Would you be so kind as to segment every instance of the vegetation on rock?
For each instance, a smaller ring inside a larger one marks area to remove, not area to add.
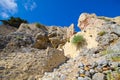
[[[10,19],[6,20],[0,20],[4,25],[7,25],[12,26],[18,28],[20,28],[18,27],[22,24],[20,23],[28,23],[28,21],[20,18],[21,17],[10,17]]]
[[[71,42],[74,44],[81,44],[85,42],[85,40],[83,36],[81,35],[75,35],[72,40]]]
[[[42,29],[47,30],[47,28],[45,28],[45,26],[39,23],[37,23],[35,24],[37,28],[41,28]]]
[[[100,36],[102,36],[107,33],[104,31],[102,31],[97,34]]]

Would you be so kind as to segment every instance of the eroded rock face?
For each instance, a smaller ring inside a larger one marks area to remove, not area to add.
[[[30,36],[34,37],[38,34],[36,33],[43,32],[47,32],[47,30],[45,26],[35,23],[36,24],[28,24],[22,23],[17,31],[18,32],[23,32],[21,33],[32,35]]]
[[[19,51],[15,48],[18,52],[11,52],[7,55],[3,55],[2,57],[0,52],[0,72],[3,79],[7,80],[61,80],[92,80],[106,80],[106,79],[109,75],[113,76],[115,80],[119,80],[120,78],[116,75],[120,75],[117,73],[115,73],[120,71],[120,40],[120,32],[119,17],[115,22],[115,18],[102,17],[98,17],[94,14],[89,14],[85,13],[80,16],[79,22],[78,24],[82,31],[75,34],[74,33],[74,27],[73,23],[69,28],[61,28],[53,26],[47,28],[40,26],[36,28],[34,24],[33,23],[34,28],[26,26],[26,28],[23,27],[16,32],[18,34],[12,34],[6,37],[9,41],[8,44],[12,43],[16,43],[13,45],[18,47],[17,48],[24,46],[24,48],[20,49],[24,51],[23,52]],[[83,43],[85,43],[78,46],[77,46],[72,43],[73,37],[78,35],[82,35],[85,39]],[[61,48],[61,51],[56,49],[59,45],[59,47],[63,46],[64,42],[65,44],[63,50]],[[15,47],[11,47],[13,44],[8,47],[8,48],[12,50]],[[65,40],[69,38],[71,39],[66,42],[67,41]],[[33,49],[30,45],[34,45]],[[66,57],[70,58],[69,59],[68,61]],[[25,41],[24,38],[28,40]],[[108,76],[108,72],[110,72],[109,74]],[[34,31],[36,30],[37,32]],[[53,47],[55,48],[50,48]]]
[[[105,20],[102,20],[98,19],[96,15],[94,14],[82,13],[79,18],[78,21],[78,27],[83,30],[85,27],[93,27],[98,26],[99,27],[103,25],[104,21]]]
[[[77,33],[70,38],[70,42],[67,42],[64,46],[64,51],[66,56],[74,58],[72,57],[74,57],[80,54],[81,50],[85,48],[89,49],[94,48],[100,47],[104,49],[112,43],[114,43],[117,39],[118,41],[118,39],[120,35],[120,28],[119,30],[120,26],[119,27],[118,23],[114,23],[113,20],[115,18],[99,17],[98,17],[94,14],[90,14],[84,13],[82,14],[81,14],[79,19],[78,21],[78,25],[81,30],[82,28],[82,31]],[[85,38],[86,42],[86,44],[78,49],[77,46],[73,46],[75,45],[71,43],[72,40],[74,36],[76,36],[77,35],[81,35]]]
[[[114,18],[112,18],[101,16],[97,16],[94,14],[82,13],[79,18],[78,21],[78,27],[82,30],[87,27],[99,27],[104,25],[104,23],[108,23],[119,24],[120,26],[120,17],[119,16]]]
[[[22,80],[31,78],[31,76],[35,79],[37,79],[43,76],[44,72],[48,71],[52,71],[53,69],[57,67],[61,64],[65,62],[68,59],[64,56],[63,52],[52,48],[48,48],[50,49],[43,50],[31,49],[31,52],[27,53],[19,53],[19,51],[16,55],[16,53],[12,53],[7,56],[5,57],[7,58],[2,59],[2,60],[0,59],[1,62],[0,63],[1,70],[3,66],[6,69],[3,69],[2,72],[1,76],[5,78],[2,79],[16,80],[20,80],[18,79]],[[10,56],[9,58],[6,57]]]
[[[0,50],[4,49],[5,48],[7,44],[7,41],[5,37],[6,36],[0,35]]]
[[[46,49],[49,45],[50,47],[50,42],[46,33],[38,33],[35,38],[35,41],[32,47],[39,49]]]
[[[33,38],[30,36],[30,35],[18,32],[14,32],[6,36],[4,36],[4,41],[1,46],[2,46],[2,50],[4,54],[5,53],[17,52],[21,51],[21,48],[26,47],[30,47],[34,42]]]
[[[67,28],[67,37],[68,39],[73,36],[75,32],[74,28],[74,24],[72,24],[68,27],[70,28]]]
[[[54,48],[58,48],[58,47],[61,43],[62,45],[65,44],[66,40],[66,33],[67,27],[62,28],[53,26],[46,27],[48,28],[48,37],[50,41],[50,42]]]

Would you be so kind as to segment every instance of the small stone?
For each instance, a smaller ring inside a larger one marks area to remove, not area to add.
[[[84,67],[80,67],[80,69],[84,69]]]
[[[118,67],[120,67],[120,63],[118,63]]]
[[[99,66],[104,66],[102,67],[107,66],[108,62],[107,60],[100,60],[98,63]]]
[[[118,67],[117,72],[120,73],[120,68],[119,69]]]
[[[110,67],[118,67],[118,63],[116,62],[112,62],[112,66]]]
[[[109,67],[103,67],[102,70],[105,71],[109,70]]]
[[[83,74],[85,73],[85,70],[81,69],[80,70],[79,72]]]
[[[91,55],[95,58],[97,58],[97,54],[95,54]]]
[[[66,77],[67,76],[62,74],[60,77],[60,80],[65,80]]]
[[[81,61],[81,63],[79,63],[79,67],[82,68],[80,67],[84,67],[84,65]]]
[[[84,67],[84,71],[85,70],[87,71],[91,69],[88,67]]]
[[[84,80],[84,78],[82,77],[78,77],[78,80]]]
[[[85,76],[91,77],[89,76],[91,76],[89,71],[87,71],[85,72]]]
[[[92,68],[94,68],[98,66],[98,63],[96,62],[94,62],[91,67]]]
[[[81,72],[80,77],[85,77],[85,74],[82,74]]]
[[[84,77],[84,80],[90,80],[92,79],[88,77]]]
[[[4,70],[6,68],[1,66],[0,69],[0,70]]]
[[[90,73],[93,75],[95,72],[95,70],[94,69],[90,69]]]
[[[97,72],[102,72],[103,71],[101,66],[97,66],[96,68]]]
[[[32,76],[31,76],[27,79],[30,80],[34,80],[36,79]]]
[[[104,77],[105,79],[105,75],[102,73],[96,73],[95,75],[94,73],[92,80],[105,80]]]

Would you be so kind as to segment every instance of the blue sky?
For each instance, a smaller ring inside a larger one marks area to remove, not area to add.
[[[0,19],[7,19],[11,16],[20,17],[29,21],[30,23],[39,22],[46,25],[51,25],[64,26],[68,26],[72,23],[76,24],[75,25],[76,30],[78,31],[77,24],[78,19],[80,14],[84,12],[90,13],[94,13],[100,16],[105,16],[112,17],[119,16],[120,14],[120,0],[0,0]]]

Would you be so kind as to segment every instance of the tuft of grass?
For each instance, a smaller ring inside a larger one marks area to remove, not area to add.
[[[37,23],[34,25],[38,28],[40,28],[46,30],[48,29],[43,25],[39,23]]]
[[[107,72],[107,75],[106,76],[107,80],[120,80],[120,73],[116,72],[118,71],[110,72],[111,71]]]
[[[25,27],[29,29],[30,29],[30,28],[27,24]]]
[[[118,62],[120,61],[120,56],[114,56],[110,58],[113,60],[111,61]]]
[[[104,31],[102,31],[97,34],[100,36],[102,36],[106,34],[106,32]]]
[[[41,28],[42,25],[38,23],[35,24],[37,28]]]
[[[20,36],[16,36],[17,41],[18,40],[20,40],[24,37]]]
[[[113,75],[112,76],[111,72],[107,72],[107,80],[114,80]]]
[[[85,42],[85,40],[83,36],[81,35],[75,35],[72,40],[71,42],[74,44],[81,44]]]

